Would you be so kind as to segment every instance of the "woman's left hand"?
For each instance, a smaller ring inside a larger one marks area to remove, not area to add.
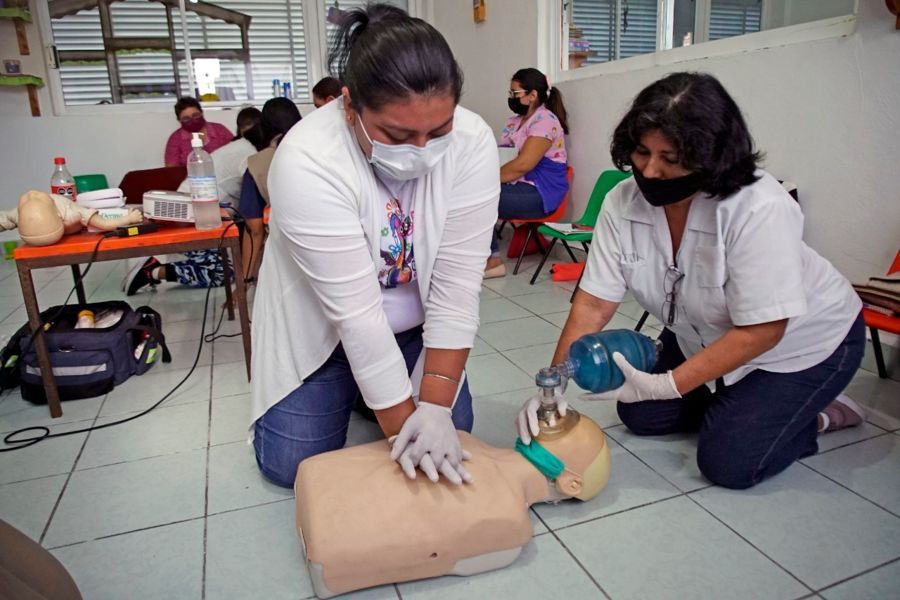
[[[671,370],[661,374],[651,374],[640,371],[633,367],[621,353],[615,351],[612,356],[615,363],[621,369],[626,381],[618,388],[606,392],[595,394],[582,394],[581,398],[587,400],[610,400],[628,403],[646,400],[656,400],[681,398],[682,396],[677,389]]]
[[[391,440],[391,458],[399,462],[400,466],[409,479],[416,479],[416,468],[422,470],[431,481],[437,483],[440,474],[455,485],[472,482],[472,475],[462,466],[462,461],[471,457],[462,447],[452,419],[452,413],[449,407],[426,402],[419,402],[417,408],[405,421],[398,435]]]

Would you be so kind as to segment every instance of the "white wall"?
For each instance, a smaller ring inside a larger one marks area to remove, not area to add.
[[[900,95],[900,71],[895,62],[900,53],[900,30],[894,30],[894,19],[881,2],[861,1],[857,32],[848,37],[778,47],[560,83],[571,123],[570,157],[575,173],[572,214],[580,214],[598,173],[612,167],[608,150],[612,130],[639,89],[674,70],[708,71],[718,77],[743,109],[758,146],[766,153],[765,167],[776,175],[797,183],[806,220],[805,240],[853,281],[884,272],[900,246],[900,165],[896,148],[900,147],[900,113],[896,102]],[[537,35],[519,27],[537,26],[534,18],[526,20],[520,13],[534,11],[535,2],[510,2],[489,1],[487,26],[501,28],[501,35],[472,36],[462,16],[464,2],[436,2],[435,25],[442,31],[465,66],[468,79],[478,81],[477,89],[470,86],[464,103],[499,129],[507,116],[502,95],[514,66],[522,66],[533,53],[528,41]],[[508,14],[513,4],[520,8],[517,14]],[[525,19],[514,27],[508,21]]]
[[[432,22],[446,38],[465,75],[464,91],[461,103],[480,114],[494,129],[497,135],[510,114],[507,105],[507,94],[512,74],[520,68],[537,66],[538,57],[536,0],[490,0],[487,4],[487,19],[481,23],[474,23],[472,3],[465,0],[434,0]]]

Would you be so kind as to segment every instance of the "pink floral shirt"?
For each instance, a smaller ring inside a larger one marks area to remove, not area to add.
[[[561,124],[554,113],[542,105],[535,112],[524,124],[520,126],[524,117],[519,115],[514,116],[508,119],[501,133],[500,146],[513,146],[520,152],[528,137],[542,137],[550,140],[551,144],[544,156],[552,161],[567,164],[567,154],[564,135]],[[522,181],[532,183],[523,177],[509,183],[517,183]]]

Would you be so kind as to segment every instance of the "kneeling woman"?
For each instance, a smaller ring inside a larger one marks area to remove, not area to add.
[[[564,358],[571,343],[581,335],[604,328],[629,289],[639,304],[662,322],[664,348],[653,375],[636,371],[619,354],[615,359],[627,376],[622,387],[589,399],[616,400],[621,421],[638,436],[698,430],[698,467],[709,480],[729,488],[747,488],[785,469],[796,460],[817,452],[817,432],[860,423],[862,410],[841,394],[860,364],[865,342],[861,303],[846,278],[802,241],[803,219],[799,206],[772,176],[756,167],[759,159],[738,106],[716,79],[705,74],[675,73],[644,88],[614,133],[611,148],[614,165],[635,173],[606,196],[584,274],[552,363]]]
[[[471,431],[473,417],[469,392],[462,372],[478,326],[478,300],[499,193],[497,151],[491,130],[479,116],[458,106],[463,76],[445,40],[432,26],[388,5],[373,4],[349,12],[341,27],[334,56],[344,95],[311,114],[288,131],[275,154],[268,179],[271,206],[270,229],[254,307],[251,399],[257,463],[263,474],[279,485],[291,487],[302,458],[344,446],[351,411],[359,394],[374,411],[385,435],[394,439],[392,455],[411,478],[419,467],[435,482],[440,475],[457,484],[468,478],[456,429]]]

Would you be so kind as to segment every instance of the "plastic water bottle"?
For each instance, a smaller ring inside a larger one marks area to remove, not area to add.
[[[74,178],[68,170],[66,166],[66,161],[64,157],[55,157],[54,160],[55,167],[50,180],[51,193],[64,196],[74,201],[76,200],[76,186]]]
[[[272,83],[272,87],[273,97],[280,97],[282,93],[281,85],[279,79],[273,79]]]
[[[560,386],[562,377],[573,379],[582,388],[594,393],[599,393],[618,388],[624,383],[624,375],[612,359],[613,352],[619,352],[638,370],[648,372],[653,368],[657,361],[661,343],[634,331],[621,329],[622,330],[608,330],[583,336],[570,345],[568,359],[561,363],[541,370],[536,377],[537,386],[545,389]]]
[[[218,192],[212,156],[203,149],[199,133],[193,133],[192,144],[192,150],[187,159],[187,177],[191,196],[195,223],[195,227],[199,230],[205,230],[218,228],[222,225],[218,199]]]
[[[283,92],[282,96],[285,98],[292,99],[292,95],[291,84],[290,82],[284,82],[283,85]]]

